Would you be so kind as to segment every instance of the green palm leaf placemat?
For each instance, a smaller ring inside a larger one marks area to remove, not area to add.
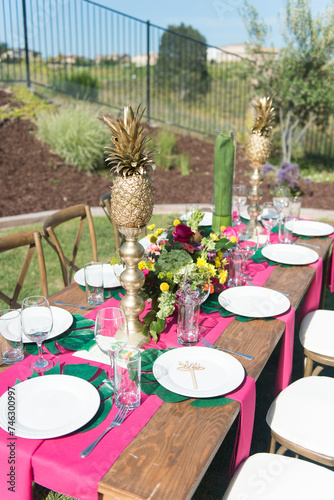
[[[112,408],[113,400],[113,389],[110,383],[104,383],[108,380],[108,376],[105,370],[98,367],[89,365],[88,363],[80,364],[64,364],[62,371],[58,360],[56,365],[44,373],[44,376],[53,375],[59,375],[61,374],[75,376],[91,383],[98,390],[101,401],[99,409],[93,418],[76,432],[85,432],[98,426],[107,416]],[[35,370],[33,373],[27,380],[40,376]],[[21,381],[17,378],[15,385]]]
[[[123,287],[119,286],[119,287],[108,289],[104,289],[104,298],[107,299],[111,298],[115,298],[115,300],[121,300],[124,295],[125,295],[126,291]],[[85,287],[81,285],[79,285],[79,288],[84,291],[85,291]]]
[[[168,390],[159,384],[153,374],[153,365],[157,358],[164,353],[169,351],[169,349],[160,349],[150,348],[142,352],[142,364],[141,387],[142,393],[149,395],[154,394],[156,395],[165,402],[172,403],[184,401],[192,398],[177,394]],[[195,400],[190,403],[194,408],[220,406],[230,403],[234,400],[222,396],[212,398],[200,398]]]
[[[266,262],[271,266],[275,266],[279,265],[282,267],[292,267],[292,265],[279,263],[266,258],[266,257],[263,256],[261,249],[258,249],[255,253],[251,259],[254,263],[262,263]]]

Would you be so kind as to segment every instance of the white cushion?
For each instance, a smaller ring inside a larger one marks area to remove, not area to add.
[[[302,346],[310,351],[323,355],[334,357],[334,311],[324,310],[318,310],[309,313],[305,316],[301,324],[300,329],[299,336]]]
[[[266,419],[268,424],[272,430],[282,437],[296,444],[315,452],[334,457],[334,378],[318,376],[320,377],[308,377],[300,379],[290,385],[282,391],[274,401],[268,411]]]
[[[333,498],[334,484],[334,472],[321,466],[303,460],[271,454],[261,453],[249,457],[237,470],[222,500],[313,500],[320,499],[324,500]]]

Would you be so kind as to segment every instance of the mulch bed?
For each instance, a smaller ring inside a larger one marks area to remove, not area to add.
[[[72,165],[66,165],[64,161],[36,138],[34,124],[27,120],[13,119],[0,123],[0,176],[1,182],[0,217],[44,211],[64,208],[79,203],[86,203],[92,206],[98,206],[101,195],[110,190],[111,178],[107,167],[104,172],[97,174],[87,174],[77,171]],[[190,155],[190,175],[182,176],[179,170],[174,168],[168,171],[157,169],[153,173],[156,204],[211,203],[213,194],[213,175],[214,141],[179,135],[177,141],[178,151]],[[334,183],[313,183],[309,186],[303,184],[303,208],[333,209]],[[242,146],[238,146],[236,160],[235,182],[249,184],[250,167]],[[6,91],[0,89],[0,107],[8,106],[10,94]],[[261,186],[263,193],[262,202],[271,199],[270,186],[264,181]]]

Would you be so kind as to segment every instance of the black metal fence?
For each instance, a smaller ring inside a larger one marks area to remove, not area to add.
[[[119,112],[128,103],[134,107],[141,103],[146,106],[147,119],[206,134],[213,135],[215,130],[232,127],[238,129],[241,138],[246,136],[249,117],[248,106],[250,98],[250,83],[242,77],[240,71],[241,56],[208,45],[201,40],[173,32],[98,4],[90,0],[2,0],[2,15],[0,19],[0,82],[27,82],[27,86],[40,86],[49,88],[109,106]],[[307,153],[321,154],[330,158],[334,157],[333,127],[321,134],[314,128],[305,139],[304,148]]]

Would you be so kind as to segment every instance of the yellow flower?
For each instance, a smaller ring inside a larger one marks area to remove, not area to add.
[[[161,228],[160,228],[155,231],[154,232],[154,236],[158,237],[159,236],[163,233],[164,230]]]
[[[223,253],[220,249],[217,253],[218,258],[221,260],[223,257]]]
[[[158,274],[158,278],[161,279],[163,279],[165,277],[165,273],[161,272]]]
[[[115,265],[117,263],[117,259],[114,257],[112,257],[110,261],[111,266],[112,265]]]
[[[179,219],[175,219],[173,223],[173,224],[175,227],[180,224],[180,220]]]
[[[151,270],[153,269],[154,265],[154,263],[152,262],[147,262],[146,265],[146,269]]]
[[[216,268],[220,268],[221,266],[221,262],[218,256],[217,256],[214,261]]]
[[[207,266],[206,266],[211,276],[214,276],[215,274],[215,268],[213,264],[207,264]]]
[[[152,235],[149,235],[149,240],[151,243],[155,243],[157,242],[157,238],[154,234],[150,234]]]
[[[218,236],[214,233],[210,233],[210,237],[213,241],[217,241],[219,240]]]
[[[152,224],[146,227],[151,231],[153,231],[156,226],[156,224]]]
[[[173,276],[171,272],[168,272],[166,276],[167,279],[172,280]]]
[[[160,290],[163,292],[167,292],[169,290],[169,286],[168,283],[164,282],[160,284]]]
[[[207,263],[205,260],[205,259],[198,257],[197,260],[196,264],[198,268],[199,267],[204,267],[202,266],[206,267]]]
[[[224,284],[226,281],[228,274],[227,270],[223,270],[219,272],[219,282],[220,284]]]
[[[146,266],[145,261],[140,261],[138,264],[138,269],[141,270],[146,269]]]
[[[236,243],[237,239],[236,236],[232,236],[228,239],[233,243]]]
[[[226,226],[221,226],[220,229],[221,232],[224,232],[226,228]]]

